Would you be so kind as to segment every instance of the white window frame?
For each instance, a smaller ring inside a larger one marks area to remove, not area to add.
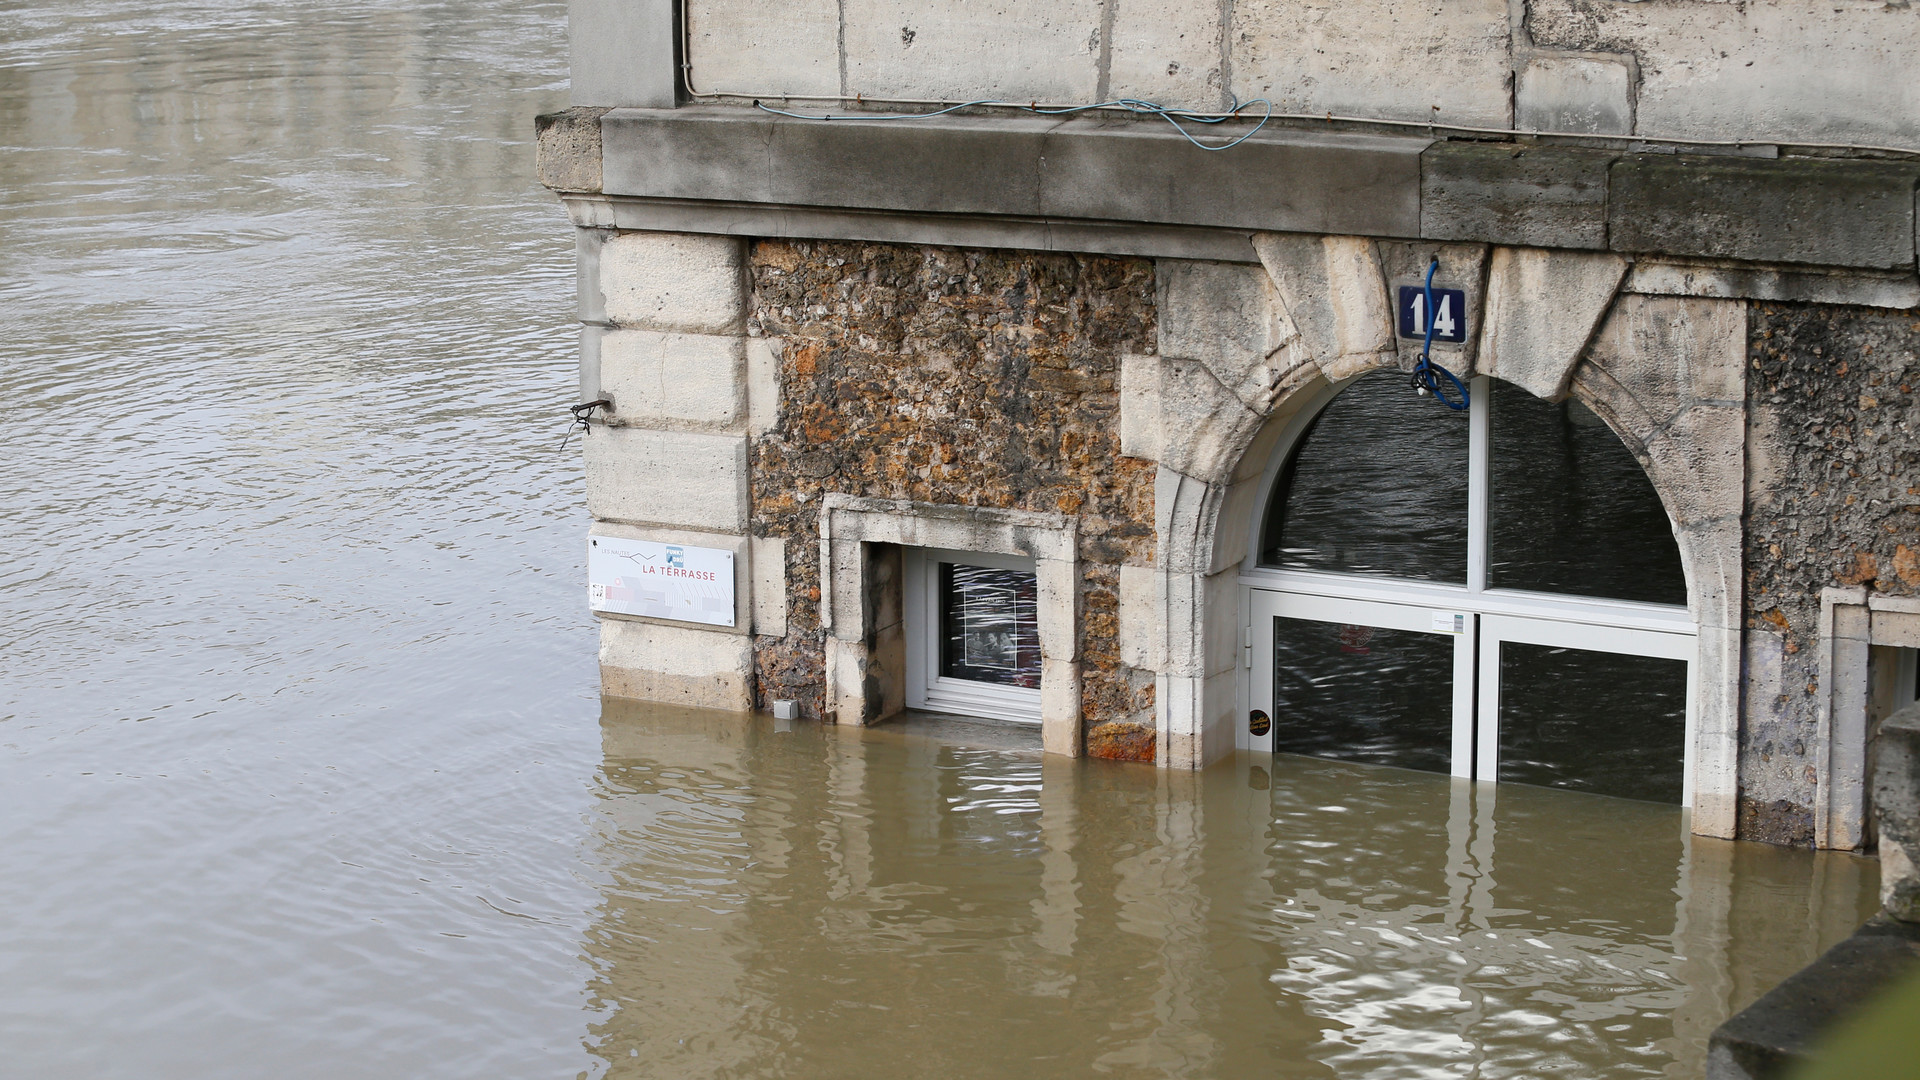
[[[1272,709],[1272,618],[1317,609],[1307,601],[1323,601],[1336,607],[1344,602],[1405,608],[1373,626],[1420,630],[1423,621],[1443,613],[1465,615],[1469,631],[1464,664],[1457,650],[1453,775],[1492,781],[1498,774],[1499,642],[1506,640],[1683,660],[1688,666],[1683,806],[1692,807],[1696,758],[1698,629],[1687,607],[1489,587],[1490,378],[1481,375],[1470,380],[1466,586],[1409,579],[1277,569],[1259,566],[1265,525],[1279,476],[1314,418],[1353,380],[1330,387],[1296,415],[1261,480],[1263,495],[1250,524],[1249,553],[1240,576],[1246,622],[1247,709]],[[1240,749],[1271,749],[1271,736],[1256,739],[1243,723],[1235,728]],[[1460,703],[1463,693],[1468,703],[1463,717]]]
[[[1035,559],[1007,554],[910,547],[903,550],[903,610],[907,674],[906,695],[908,707],[926,711],[949,713],[1035,726],[1042,723],[1041,690],[940,676],[939,565],[944,563],[1037,573]]]

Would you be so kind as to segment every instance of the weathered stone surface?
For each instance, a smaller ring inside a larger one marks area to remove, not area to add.
[[[666,333],[636,330],[614,330],[600,340],[600,385],[602,394],[613,401],[608,420],[618,424],[658,428],[723,429],[738,427],[746,411],[744,341],[738,337]]]
[[[1119,384],[1119,446],[1122,455],[1158,462],[1161,452],[1161,363],[1161,358],[1153,355],[1128,354],[1122,357]]]
[[[1225,483],[1238,463],[1241,450],[1260,425],[1262,417],[1245,406],[1239,397],[1223,386],[1206,365],[1196,361],[1166,359],[1159,365],[1160,461],[1168,467],[1207,483]]]
[[[1883,916],[1878,916],[1715,1030],[1710,1038],[1706,1074],[1708,1080],[1782,1080],[1799,1074],[1817,1051],[1823,1037],[1868,1006],[1873,999],[1920,970],[1920,928]]]
[[[1269,359],[1295,336],[1272,278],[1257,265],[1160,259],[1155,265],[1159,281],[1159,351],[1162,356],[1203,362],[1223,386],[1239,395],[1250,407],[1255,407],[1275,380]]]
[[[744,532],[747,506],[747,449],[744,437],[594,425],[584,436],[587,506],[595,518],[641,524],[679,525],[725,532]]]
[[[1898,162],[1801,159],[1764,160],[1682,155],[1641,155],[1621,158],[1611,166],[1609,180],[1609,246],[1621,252],[1666,252],[1718,258],[1887,269],[1915,266],[1915,187],[1920,165]]]
[[[1212,110],[1225,105],[1223,61],[1220,39],[1221,10],[1217,5],[1200,3],[1168,3],[1163,0],[1115,0],[1106,88],[1100,95],[1107,98],[1130,97],[1182,108]]]
[[[1083,726],[1081,716],[1082,691],[1079,664],[1073,661],[1047,658],[1042,660],[1041,683],[1042,745],[1045,752],[1072,757],[1080,756],[1083,748]]]
[[[1515,384],[1544,399],[1558,402],[1568,394],[1573,369],[1610,306],[1628,263],[1617,255],[1502,247],[1493,251],[1489,275],[1485,323],[1478,365],[1479,371]]]
[[[672,0],[568,0],[567,8],[571,102],[578,106],[673,107],[679,98],[677,4]]]
[[[1466,322],[1467,340],[1456,344],[1435,340],[1430,356],[1434,363],[1463,376],[1476,369],[1475,361],[1483,336],[1488,253],[1486,244],[1450,244],[1427,241],[1404,242],[1382,241],[1375,243],[1389,290],[1390,314],[1397,311],[1398,291],[1401,286],[1422,286],[1431,260],[1439,260],[1433,287],[1460,289],[1465,293],[1465,310],[1453,314]],[[1398,336],[1397,317],[1394,338],[1400,367],[1412,371],[1424,341]]]
[[[1254,247],[1274,282],[1298,337],[1295,345],[1330,379],[1341,379],[1396,362],[1393,313],[1375,243],[1362,237],[1330,236],[1267,232],[1254,237]]]
[[[1889,915],[1904,922],[1920,924],[1920,703],[1898,711],[1881,724],[1872,798],[1878,816],[1882,907]]]
[[[1116,761],[1154,762],[1155,758],[1155,730],[1150,724],[1128,721],[1114,721],[1090,725],[1085,732],[1085,753],[1090,757]]]
[[[1129,260],[848,243],[759,242],[752,250],[754,331],[778,340],[782,408],[778,425],[753,440],[753,532],[786,539],[789,602],[786,637],[756,640],[761,693],[794,698],[818,716],[824,683],[820,612],[820,506],[828,493],[951,506],[962,515],[968,505],[1068,515],[1078,526],[1080,711],[1090,725],[1152,715],[1152,677],[1125,666],[1119,657],[1117,595],[1120,564],[1152,561],[1152,464],[1119,454],[1119,358],[1155,349],[1154,280],[1151,264]]]
[[[833,97],[841,94],[839,53],[840,5],[836,0],[699,0],[683,4],[690,63],[687,78],[694,93],[763,96]]]
[[[1281,111],[1378,117],[1504,128],[1511,118],[1507,80],[1511,65],[1507,0],[1476,0],[1448,5],[1443,16],[1382,0],[1241,0],[1232,7],[1233,25],[1228,42],[1233,89],[1242,99],[1270,98]]]
[[[1829,691],[1819,676],[1821,597],[1824,589],[1865,587],[1888,597],[1920,597],[1920,572],[1911,555],[1920,545],[1920,342],[1920,314],[1808,305],[1752,304],[1748,340],[1748,452],[1744,608],[1747,631],[1778,637],[1777,675],[1748,684],[1741,768],[1743,837],[1776,841],[1811,840],[1821,703]]]
[[[1536,47],[1634,54],[1641,77],[1635,94],[1637,135],[1718,141],[1732,137],[1779,143],[1836,141],[1914,146],[1920,139],[1920,112],[1912,98],[1888,95],[1884,88],[1903,85],[1920,50],[1920,23],[1909,10],[1886,4],[1808,4],[1793,0],[1748,0],[1742,3],[1596,3],[1591,0],[1528,0],[1525,20]]]
[[[1515,86],[1515,126],[1527,131],[1614,135],[1630,134],[1634,128],[1632,102],[1636,72],[1631,54],[1541,54],[1532,55],[1519,65]]]
[[[745,313],[745,283],[742,241],[728,237],[639,232],[618,234],[605,240],[600,257],[600,286],[608,319],[622,327],[701,334],[736,335],[742,331]]]
[[[748,636],[671,624],[602,619],[600,658],[602,691],[609,696],[648,700],[732,711],[746,711],[752,707],[753,652]]]
[[[1067,0],[1019,9],[1019,17],[1009,17],[1008,9],[956,0],[934,0],[903,4],[896,0],[842,0],[846,92],[880,100],[969,100],[988,98],[1064,103],[1093,101],[1099,79],[1101,0]]]
[[[779,356],[783,343],[762,337],[753,337],[746,340],[748,419],[748,430],[751,435],[762,435],[774,429],[779,421],[780,407]]]
[[[1897,309],[1920,306],[1920,278],[1912,273],[1820,270],[1754,266],[1711,260],[1637,258],[1620,288],[1633,293],[1839,304]]]
[[[751,623],[755,635],[778,638],[786,636],[787,606],[786,541],[779,537],[751,537],[749,545],[752,584]]]
[[[1518,246],[1602,250],[1607,246],[1607,170],[1617,153],[1564,147],[1452,141],[1433,144],[1422,155],[1421,235],[1435,239],[1475,240]]]
[[[1120,662],[1128,666],[1153,671],[1161,670],[1165,662],[1163,610],[1165,601],[1162,575],[1151,567],[1124,565],[1119,568],[1118,587],[1118,629]]]
[[[560,112],[538,115],[536,119],[536,172],[539,182],[550,189],[562,192],[597,192],[601,190],[602,176],[601,166],[602,146],[599,120],[608,109],[601,107],[574,107]]]
[[[604,192],[610,195],[936,214],[1039,215],[1053,220],[1041,235],[1079,227],[1069,219],[1399,236],[1419,234],[1420,155],[1431,139],[1268,129],[1223,154],[1201,150],[1161,120],[1127,117],[950,116],[908,123],[851,118],[822,121],[778,117],[738,108],[701,106],[662,110],[615,109],[602,118]],[[778,213],[749,232],[778,235]],[[886,239],[922,236],[919,223]]]

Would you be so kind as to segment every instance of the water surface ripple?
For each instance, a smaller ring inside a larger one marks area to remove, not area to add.
[[[1199,776],[1047,759],[978,729],[845,731],[600,703],[580,585],[584,515],[578,454],[554,452],[573,385],[572,246],[562,213],[531,178],[530,117],[565,103],[563,3],[85,0],[46,6],[0,3],[0,901],[0,1077],[1027,1077],[1697,1076],[1706,1031],[1848,930],[1873,903],[1870,863],[1686,838],[1679,813],[1661,807],[1295,759],[1233,762]]]

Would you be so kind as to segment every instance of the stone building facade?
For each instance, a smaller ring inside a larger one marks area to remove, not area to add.
[[[575,109],[541,119],[540,177],[566,204],[579,242],[582,402],[605,401],[584,440],[593,535],[727,551],[734,567],[732,626],[602,612],[602,673],[607,694],[738,711],[788,700],[813,719],[873,724],[903,709],[926,678],[914,560],[929,551],[1021,560],[1032,575],[1039,723],[1047,750],[1191,769],[1261,744],[1248,725],[1275,700],[1259,674],[1264,597],[1305,589],[1259,556],[1279,477],[1337,396],[1372,372],[1412,370],[1423,342],[1405,333],[1405,299],[1430,266],[1462,297],[1462,340],[1433,346],[1434,361],[1480,391],[1497,384],[1598,416],[1657,492],[1687,584],[1683,609],[1533,608],[1528,598],[1405,599],[1460,612],[1470,636],[1535,617],[1653,641],[1686,665],[1685,794],[1696,833],[1848,848],[1872,843],[1867,790],[1876,722],[1913,696],[1920,621],[1920,284],[1915,267],[1920,99],[1886,97],[1920,47],[1920,14],[1886,5],[1520,0],[1465,4],[1442,21],[1400,5],[1048,3],[1015,27],[942,1],[883,11],[862,4],[575,0]],[[1079,105],[1126,97],[1215,112],[1261,96],[1280,114],[1232,149],[1202,150],[1157,114],[1037,115],[1004,102]],[[929,119],[891,118],[989,97],[1001,101]],[[1456,774],[1494,759],[1455,744]],[[1387,602],[1349,581],[1341,604]]]

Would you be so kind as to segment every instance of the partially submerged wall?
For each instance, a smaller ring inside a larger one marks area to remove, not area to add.
[[[896,100],[996,98],[1070,105],[1132,96],[1184,108],[1219,109],[1237,100],[1269,99],[1277,110],[1471,126],[1707,140],[1737,137],[1760,142],[1857,142],[1920,146],[1920,86],[1909,76],[1913,56],[1920,55],[1920,10],[1904,3],[1856,0],[1811,5],[1792,0],[1650,0],[1638,4],[1603,0],[1467,0],[1438,7],[1385,0],[1056,0],[1000,6],[948,0],[902,5],[852,0],[687,0],[688,79],[694,94]],[[582,99],[582,105],[629,105],[643,102]]]
[[[1879,595],[1920,596],[1920,313],[1815,305],[1756,304],[1751,308],[1748,388],[1749,446],[1745,557],[1746,673],[1741,768],[1740,834],[1746,838],[1807,845],[1813,841],[1821,710],[1826,699],[1820,669],[1822,589],[1865,586]]]
[[[1149,565],[1153,557],[1153,465],[1120,456],[1118,380],[1121,354],[1152,352],[1156,336],[1153,265],[1145,260],[864,243],[759,241],[750,246],[752,333],[778,384],[778,418],[750,441],[751,527],[756,537],[785,541],[788,606],[785,635],[755,638],[757,699],[794,698],[814,718],[824,710],[825,668],[820,612],[820,510],[824,493],[1074,515],[1078,522],[1081,711],[1090,755],[1152,759],[1154,673],[1125,666],[1120,660],[1117,618],[1120,567]]]

